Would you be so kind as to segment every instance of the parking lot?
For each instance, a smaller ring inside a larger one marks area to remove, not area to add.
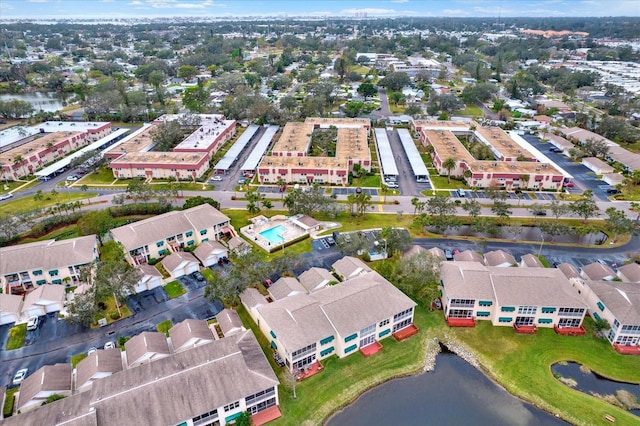
[[[356,194],[358,189],[359,188],[333,188],[332,190],[332,194],[339,195],[345,195]],[[368,194],[372,196],[377,196],[379,193],[377,189],[369,188],[360,188],[361,191]]]
[[[491,198],[489,194],[485,191],[479,190],[478,191],[466,190],[464,197],[460,196],[457,191],[453,190],[449,192],[452,198],[466,198],[487,199]],[[523,192],[519,195],[522,200],[530,200],[534,199],[531,195],[533,194],[534,198],[540,200],[547,200],[551,201],[557,199],[555,195],[551,193],[545,192],[535,192],[531,193]],[[507,198],[512,199],[518,199],[518,195],[514,191],[510,191],[506,193]]]

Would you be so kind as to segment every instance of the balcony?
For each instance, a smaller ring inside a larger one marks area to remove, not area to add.
[[[586,331],[583,326],[575,327],[563,327],[556,325],[554,325],[554,329],[556,333],[562,335],[581,336],[586,334]]]
[[[475,318],[458,318],[448,317],[446,320],[448,325],[451,327],[475,327],[476,323],[476,322]]]
[[[537,326],[533,325],[521,325],[513,324],[514,331],[518,334],[537,334],[538,330]]]

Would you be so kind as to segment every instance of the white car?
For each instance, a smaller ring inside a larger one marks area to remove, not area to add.
[[[33,316],[29,318],[27,324],[27,330],[32,331],[37,329],[39,324],[39,319],[37,316]]]
[[[215,175],[210,178],[210,181],[221,181],[223,180],[221,176]]]
[[[92,347],[88,350],[87,355],[88,356],[97,351],[97,348],[96,347]]]
[[[72,175],[66,178],[66,180],[71,182],[76,181],[78,181],[80,177],[79,176],[74,174],[75,175]]]
[[[15,385],[19,385],[26,377],[28,373],[28,368],[23,368],[25,369],[21,369],[16,372],[13,378],[12,384]]]
[[[105,343],[104,347],[105,351],[107,349],[115,349],[116,347],[116,346],[115,342],[112,341],[108,341],[110,342]]]
[[[6,200],[11,198],[14,196],[10,193],[6,193],[8,194],[4,194],[0,195],[0,201],[2,200]]]
[[[397,183],[393,182],[389,182],[385,181],[384,184],[386,186],[389,188],[399,188],[399,185]]]

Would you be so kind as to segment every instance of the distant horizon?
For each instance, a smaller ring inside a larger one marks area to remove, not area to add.
[[[300,17],[353,18],[385,18],[390,17],[443,18],[551,18],[640,17],[640,1],[636,0],[457,0],[346,0],[303,1],[289,0],[0,0],[0,20],[61,20],[104,19],[109,20],[124,19],[185,18],[256,18],[263,17],[296,18]]]

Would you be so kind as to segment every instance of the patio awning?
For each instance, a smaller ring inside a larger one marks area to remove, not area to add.
[[[275,341],[272,340],[270,345],[273,349],[277,350],[277,343],[276,345]]]

